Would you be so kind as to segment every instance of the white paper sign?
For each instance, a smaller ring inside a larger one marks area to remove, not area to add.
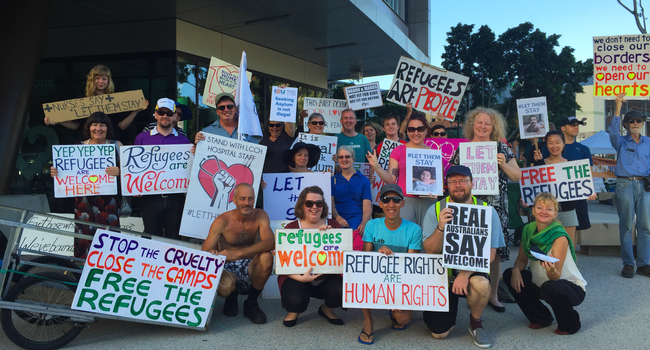
[[[480,205],[473,205],[454,203],[447,203],[447,208],[452,209],[453,218],[445,227],[443,252],[444,266],[448,268],[470,271],[489,273],[491,239],[492,207]]]
[[[124,146],[120,148],[120,171],[122,196],[161,194],[186,193],[189,185],[189,178],[193,157],[191,150],[192,144],[184,144],[180,145],[146,145]]]
[[[288,87],[283,89],[274,85],[272,88],[271,104],[270,121],[287,122],[292,123],[296,123],[296,115],[298,99],[298,88],[294,88]]]
[[[544,137],[549,130],[547,106],[546,101],[546,97],[535,97],[537,98],[517,99],[517,105],[519,122],[520,136],[521,139],[527,139],[531,138]]]
[[[54,179],[54,192],[55,198],[77,197],[99,195],[117,195],[117,180],[116,176],[111,176],[106,173],[105,169],[108,167],[117,167],[116,154],[116,147],[112,144],[106,144],[102,145],[52,145],[53,165],[58,171],[58,175]]]
[[[307,112],[309,116],[314,113],[318,113],[324,116],[325,124],[324,133],[333,134],[337,134],[341,132],[342,126],[340,122],[341,114],[342,111],[348,108],[347,100],[330,99],[320,98],[305,97],[303,107]],[[308,118],[304,118],[304,130],[308,130]]]
[[[418,195],[443,195],[442,157],[440,150],[423,149],[407,148],[406,153],[407,158],[406,163],[406,188],[407,194]]]
[[[333,229],[322,231],[315,229],[306,230],[300,229],[278,229],[275,233],[275,260],[276,274],[280,275],[297,274],[303,274],[311,267],[313,274],[341,274],[343,270],[343,251],[353,251],[353,234],[352,229]]]
[[[594,97],[612,100],[621,93],[626,93],[626,99],[647,100],[650,89],[650,74],[648,74],[648,44],[650,40],[650,34],[635,34],[633,35],[621,35],[593,37],[593,71]],[[645,27],[645,18],[643,18],[644,23]]]
[[[223,137],[205,132],[205,139],[197,144],[195,157],[190,177],[191,181],[184,207],[180,230],[180,235],[202,239],[207,237],[210,226],[216,217],[225,212],[236,208],[232,200],[234,187],[242,183],[251,184],[257,197],[267,147],[265,146]]]
[[[390,159],[390,155],[393,149],[401,144],[398,142],[387,139],[384,139],[382,145],[382,149],[379,150],[379,154],[377,154],[377,161],[382,169],[387,172]],[[379,205],[379,198],[381,188],[385,183],[379,176],[375,174],[375,181],[371,184],[372,200],[372,204]]]
[[[550,193],[560,202],[570,201],[582,199],[586,199],[595,193],[594,182],[591,174],[591,170],[589,160],[581,160],[520,169],[522,174],[520,184],[522,200],[528,205],[532,205],[536,196],[540,193]]]
[[[383,106],[381,91],[378,81],[373,83],[362,84],[344,87],[344,93],[350,109],[357,111],[370,108],[379,107]]]
[[[324,194],[324,199],[330,209],[331,207],[331,175],[328,173],[309,172],[311,173],[285,173],[263,174],[263,178],[267,185],[264,191],[264,210],[269,216],[270,220],[296,220],[294,207],[299,196],[304,188],[312,186],[317,186],[323,190]],[[331,219],[331,211],[328,215]]]
[[[473,183],[472,195],[499,195],[498,181],[497,142],[489,141],[491,142],[461,142],[459,145],[460,164],[468,167],[472,173]]]
[[[335,162],[333,157],[336,152],[338,140],[336,136],[314,135],[316,134],[299,133],[294,143],[301,142],[318,146],[321,151],[320,159],[317,165],[309,169],[315,172],[327,172],[334,173]]]
[[[344,256],[343,287],[343,308],[389,309],[433,311],[448,311],[448,281],[447,270],[443,267],[442,255],[436,254],[395,253],[390,255],[374,252],[345,251]]]
[[[230,93],[234,95],[236,92],[236,85],[239,74],[239,68],[234,65],[218,59],[214,57],[211,57],[210,65],[207,76],[205,88],[204,88],[202,100],[204,104],[214,108],[216,105],[216,96],[221,93]],[[252,79],[252,73],[247,71],[247,77],[250,83]]]
[[[30,228],[24,228],[20,240],[19,248],[27,249],[66,256],[74,256],[74,237],[62,235],[42,231]],[[45,228],[73,233],[76,229],[76,224],[67,220],[52,218],[36,214],[28,220],[27,224],[33,225]],[[74,214],[63,214],[51,213],[48,215],[54,215],[69,219],[74,219]],[[29,252],[22,253],[28,255],[34,254]]]

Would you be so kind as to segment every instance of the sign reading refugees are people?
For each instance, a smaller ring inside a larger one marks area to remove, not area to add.
[[[442,157],[439,150],[407,148],[406,155],[406,190],[407,194],[418,195],[443,195]]]
[[[451,208],[453,217],[452,220],[445,225],[444,235],[443,256],[444,266],[448,268],[480,272],[489,273],[491,239],[492,207],[488,206],[453,203],[447,203],[447,208]]]
[[[298,100],[298,88],[287,87],[283,88],[277,86],[273,86],[272,89],[271,104],[270,121],[295,123]]]
[[[253,187],[256,199],[261,181],[264,161],[267,150],[266,146],[256,144],[223,137],[208,133],[204,133],[206,139],[197,143],[195,156],[191,167],[190,182],[184,207],[180,229],[180,235],[202,239],[206,239],[211,224],[219,215],[236,207],[233,202],[234,188],[241,183],[249,184]]]
[[[365,109],[379,107],[383,106],[382,96],[378,81],[373,83],[362,84],[344,87],[344,93],[350,109],[357,111]]]
[[[203,94],[203,104],[207,105],[214,108],[217,102],[215,99],[220,93],[229,93],[234,95],[239,74],[239,67],[211,56],[210,64]],[[250,83],[252,79],[252,73],[247,71],[247,77]]]
[[[209,317],[225,261],[225,257],[198,250],[99,229],[94,236],[74,298],[71,309],[122,317],[173,326],[184,326],[204,328]]]
[[[120,171],[122,196],[162,194],[184,193],[188,191],[190,175],[193,159],[191,151],[192,145],[140,145],[120,147]]]
[[[498,180],[497,147],[497,142],[489,142],[466,142],[460,143],[459,148],[460,164],[466,166],[471,170],[473,181],[472,195],[499,195]]]
[[[343,255],[343,308],[388,309],[434,311],[446,312],[450,309],[448,303],[449,297],[447,270],[443,266],[443,255],[431,254],[395,253],[390,255],[374,252],[345,251]]]
[[[318,146],[321,151],[319,162],[314,166],[309,169],[315,172],[325,172],[334,173],[335,162],[332,156],[336,153],[338,140],[336,136],[317,135],[305,133],[299,133],[294,143],[301,142]]]
[[[389,90],[386,96],[386,100],[404,106],[408,103],[412,103],[413,108],[426,113],[440,116],[449,121],[454,120],[469,80],[469,78],[453,72],[439,68],[402,56],[399,61]]]
[[[263,174],[263,178],[267,185],[264,191],[264,209],[269,216],[270,220],[296,220],[295,211],[295,206],[299,196],[304,188],[312,186],[317,186],[323,190],[325,202],[330,210],[327,216],[331,218],[331,173],[323,173],[311,172],[309,173],[279,173]]]
[[[521,178],[520,183],[522,200],[528,205],[532,205],[536,196],[540,193],[550,193],[556,198],[558,202],[572,201],[582,199],[586,199],[590,196],[596,193],[592,176],[589,160],[572,161],[521,169]]]
[[[594,85],[594,97],[605,97],[613,100],[619,94],[626,93],[626,99],[647,99],[650,92],[650,58],[648,53],[650,42],[650,35],[642,34],[624,35],[593,37],[594,59],[593,63]]]
[[[44,114],[50,121],[59,123],[60,122],[81,119],[89,117],[93,112],[102,112],[106,114],[111,114],[138,110],[146,107],[147,103],[141,90],[98,95],[90,97],[80,98],[56,102],[44,103],[42,106]]]
[[[341,274],[343,270],[343,251],[353,251],[353,236],[352,229],[333,229],[322,231],[315,229],[306,230],[300,229],[276,229],[275,234],[275,270],[277,275],[304,274],[311,267],[313,274]]]
[[[390,159],[390,155],[393,149],[394,149],[401,144],[398,142],[387,139],[383,139],[382,147],[377,155],[377,161],[379,165],[384,171],[388,171],[388,167]],[[385,183],[379,176],[375,174],[374,182],[372,182],[371,186],[372,200],[372,204],[379,205],[380,195],[380,189]]]
[[[41,228],[72,233],[76,231],[76,227],[75,223],[67,219],[74,219],[74,214],[49,213],[50,215],[63,217],[60,219],[49,216],[35,214],[25,223],[39,227],[37,228],[24,228],[20,237],[19,245],[21,249],[26,249],[22,253],[26,255],[38,254],[26,250],[28,250],[39,252],[50,253],[66,256],[74,256],[74,237],[45,231],[38,228]]]
[[[117,167],[116,154],[116,147],[112,144],[106,144],[104,145],[56,145],[52,146],[53,161],[53,167],[57,169],[58,174],[54,179],[54,194],[55,198],[60,198],[77,197],[99,195],[117,195],[117,177],[108,175],[105,170],[108,167]]]
[[[305,97],[303,105],[303,109],[307,111],[308,115],[310,116],[314,113],[320,113],[324,118],[325,124],[323,133],[336,134],[341,132],[342,126],[340,122],[342,111],[348,108],[347,100]],[[308,118],[304,118],[304,130],[308,130]]]
[[[546,97],[534,97],[536,98],[517,99],[517,105],[520,135],[520,139],[525,139],[541,137],[545,136],[549,129]]]

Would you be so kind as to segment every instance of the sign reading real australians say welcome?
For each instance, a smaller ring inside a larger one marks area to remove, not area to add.
[[[489,273],[491,239],[492,207],[488,206],[453,203],[447,203],[447,208],[452,209],[453,219],[445,225],[443,253],[444,263],[445,267],[462,270]]]

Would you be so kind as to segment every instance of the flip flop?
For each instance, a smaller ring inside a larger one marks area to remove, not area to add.
[[[360,335],[358,339],[359,343],[366,345],[370,345],[374,344],[374,333],[367,334],[364,330],[363,328]],[[361,338],[361,334],[365,334],[368,340],[371,337],[373,337],[373,339],[369,341],[363,341]]]
[[[399,327],[399,324],[393,316],[392,314],[392,310],[389,310],[389,314],[391,321],[391,328],[394,330],[400,331],[405,330],[407,329],[407,325],[403,326],[404,327]]]

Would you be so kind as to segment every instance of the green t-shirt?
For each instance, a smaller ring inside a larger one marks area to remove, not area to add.
[[[341,146],[348,146],[352,148],[355,152],[355,162],[367,162],[366,156],[367,152],[372,152],[371,146],[366,136],[360,133],[353,137],[348,137],[342,133],[336,135],[338,142],[337,148]]]

